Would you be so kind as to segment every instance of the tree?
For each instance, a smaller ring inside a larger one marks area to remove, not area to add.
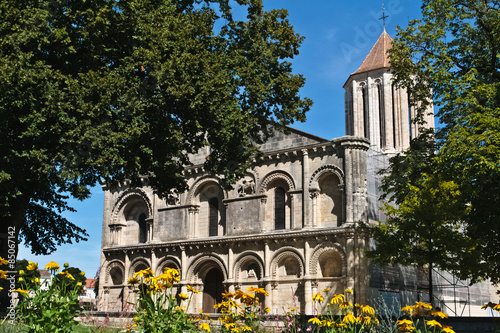
[[[457,191],[457,200],[466,205],[467,209],[459,209],[450,212],[449,219],[460,223],[464,239],[474,240],[476,244],[454,259],[461,263],[456,272],[460,278],[471,278],[472,283],[487,277],[494,283],[500,281],[500,163],[500,1],[423,0],[422,5],[423,19],[411,21],[407,30],[400,30],[391,50],[391,67],[396,77],[396,84],[406,87],[411,93],[411,101],[423,109],[432,98],[439,107],[438,115],[443,126],[437,132],[437,154],[432,160],[432,169],[431,178],[455,183]],[[408,179],[393,179],[402,187]],[[433,190],[434,183],[425,184],[427,191]],[[442,247],[440,254],[445,254],[449,247]],[[398,175],[393,172],[389,177]],[[423,117],[416,121],[422,122]]]
[[[289,59],[297,55],[302,39],[288,22],[286,10],[263,11],[262,0],[239,0],[235,6],[247,11],[246,21],[234,19],[228,0],[83,0],[5,0],[0,2],[0,84],[2,91],[0,95],[0,148],[2,155],[0,162],[0,236],[7,238],[10,231],[30,246],[35,255],[53,252],[58,244],[85,240],[86,232],[60,215],[65,210],[71,210],[66,201],[68,197],[83,199],[89,196],[89,187],[99,183],[113,187],[128,180],[133,187],[148,183],[161,198],[186,188],[182,170],[189,164],[189,155],[206,146],[212,147],[205,163],[206,169],[221,176],[229,185],[240,175],[259,152],[255,145],[263,142],[273,131],[297,120],[303,121],[312,101],[298,95],[306,79],[293,73]],[[2,241],[0,256],[7,258],[7,242]]]
[[[431,132],[427,131],[412,141],[408,150],[403,154],[399,154],[390,159],[390,164],[387,170],[391,172],[382,179],[381,188],[383,192],[382,198],[385,202],[384,210],[387,215],[387,221],[370,230],[378,247],[367,253],[375,262],[382,265],[393,264],[427,266],[428,272],[430,302],[433,303],[433,268],[455,272],[459,271],[465,259],[471,260],[463,254],[472,252],[477,243],[465,235],[463,231],[463,219],[471,208],[463,201],[458,185],[453,181],[445,180],[440,173],[435,171],[436,164],[435,141]]]

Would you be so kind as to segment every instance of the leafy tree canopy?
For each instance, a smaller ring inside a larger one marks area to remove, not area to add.
[[[436,190],[438,194],[427,208],[431,213],[419,210],[418,206],[408,206],[409,214],[423,217],[421,226],[432,228],[437,223],[444,226],[441,232],[433,234],[433,241],[449,232],[453,233],[450,242],[438,250],[438,256],[432,258],[448,258],[441,268],[455,268],[459,276],[474,281],[489,277],[494,283],[500,280],[500,179],[500,1],[423,0],[422,5],[423,19],[411,21],[407,30],[400,30],[391,50],[391,66],[396,78],[396,83],[409,89],[412,102],[421,107],[422,112],[432,98],[439,107],[438,113],[442,126],[437,132],[436,154],[419,162],[413,149],[405,156],[399,156],[391,162],[391,167],[429,163],[429,167],[419,171],[421,179],[409,179],[401,176],[400,170],[394,169],[385,181],[384,190],[404,197],[398,202],[400,209],[389,211],[398,221],[396,226],[405,225],[406,205],[411,199]],[[454,235],[464,239],[467,250],[451,255],[456,248],[453,243]],[[414,190],[415,180],[419,185]],[[453,260],[461,265],[453,265]],[[419,177],[418,171],[414,176]]]
[[[208,145],[212,150],[205,163],[206,170],[223,175],[228,184],[244,171],[258,151],[254,145],[263,142],[276,126],[280,128],[296,120],[303,121],[312,101],[298,95],[306,79],[293,73],[289,59],[297,55],[302,39],[288,22],[286,10],[263,11],[262,0],[239,0],[233,5],[246,12],[246,20],[236,20],[228,0],[5,0],[0,2],[0,117],[0,217],[0,233],[6,235],[14,229],[36,254],[50,254],[59,244],[86,239],[85,231],[63,218],[60,213],[70,209],[65,200],[70,196],[81,200],[89,196],[89,187],[99,183],[112,187],[129,180],[132,186],[148,183],[161,198],[186,188],[182,170],[189,162],[189,155]]]

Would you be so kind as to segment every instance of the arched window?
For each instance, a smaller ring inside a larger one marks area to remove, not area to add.
[[[218,235],[219,213],[219,203],[217,198],[213,198],[209,199],[209,236],[216,236]]]
[[[277,187],[274,192],[274,214],[275,226],[275,230],[280,230],[285,229],[285,192],[284,188],[280,187]]]
[[[369,139],[370,135],[370,119],[368,105],[368,96],[367,87],[363,85],[362,90],[362,99],[363,113],[364,133],[364,137]]]

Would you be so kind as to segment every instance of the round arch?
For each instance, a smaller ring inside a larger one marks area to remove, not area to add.
[[[248,268],[254,263],[257,265],[260,274],[256,274],[257,280],[262,280],[265,274],[264,270],[264,266],[262,258],[256,254],[250,251],[245,251],[238,256],[235,261],[234,270],[234,274],[236,281],[240,282],[242,278],[241,274],[242,270]]]
[[[141,269],[145,269],[146,268],[151,267],[151,265],[149,261],[145,258],[137,258],[131,262],[129,270],[129,275],[130,277],[134,275],[137,269],[138,270],[141,266],[145,266],[145,268],[141,268]]]
[[[276,253],[271,261],[271,274],[273,278],[278,278],[278,269],[279,265],[284,259],[291,258],[297,262],[299,266],[298,269],[298,277],[304,277],[304,260],[299,252],[298,252],[292,247],[283,247]]]
[[[106,268],[105,283],[108,284],[111,282],[115,285],[123,284],[123,283],[125,279],[125,268],[123,263],[119,260],[111,260],[113,261],[109,262]],[[117,273],[122,276],[121,277],[121,278],[118,276],[114,274]]]
[[[326,174],[331,173],[337,176],[339,180],[339,186],[344,186],[344,174],[341,169],[336,166],[332,165],[325,165],[315,170],[312,175],[309,182],[309,186],[310,190],[314,190],[319,189],[319,179]]]
[[[186,198],[186,205],[192,205],[194,204],[193,199],[198,195],[200,190],[206,185],[210,183],[214,183],[216,186],[220,188],[223,194],[223,198],[227,200],[228,196],[227,191],[223,190],[220,185],[220,181],[219,179],[215,177],[211,177],[207,176],[200,179],[195,182],[189,191]]]
[[[336,243],[329,242],[327,243],[321,244],[315,247],[312,254],[309,262],[310,272],[312,276],[317,276],[319,272],[318,271],[318,267],[320,267],[320,258],[323,254],[327,254],[330,252],[335,255],[339,256],[340,264],[342,265],[341,272],[341,276],[347,276],[347,257],[344,251],[340,245]]]
[[[211,269],[215,267],[219,268],[223,275],[224,282],[228,279],[227,270],[226,266],[221,258],[215,255],[200,254],[198,257],[193,260],[192,264],[188,267],[187,280],[193,284],[202,283],[202,279],[205,274]]]
[[[134,189],[129,189],[122,193],[117,200],[116,200],[112,210],[112,223],[118,222],[119,214],[125,207],[129,203],[135,199],[142,200],[145,204],[147,208],[147,218],[151,218],[153,215],[153,211],[151,201],[145,191],[137,188],[132,188]]]
[[[279,179],[283,180],[287,184],[288,188],[287,191],[294,190],[295,188],[295,183],[293,179],[288,173],[281,171],[275,171],[266,175],[263,180],[259,187],[259,193],[264,194],[271,183]]]
[[[181,268],[180,262],[179,261],[176,257],[170,256],[166,256],[160,261],[156,268],[156,272],[161,273],[163,273],[163,270],[167,267],[174,268],[178,270]]]

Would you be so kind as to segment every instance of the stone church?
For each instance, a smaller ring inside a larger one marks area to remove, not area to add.
[[[329,140],[290,128],[288,134],[278,133],[261,146],[263,156],[231,190],[224,190],[219,184],[219,179],[204,173],[205,152],[192,156],[192,166],[184,168],[189,191],[167,200],[159,199],[149,187],[129,188],[125,186],[115,190],[105,189],[99,309],[103,311],[126,311],[134,300],[133,292],[125,282],[137,271],[150,267],[156,272],[162,272],[166,266],[181,269],[180,291],[186,292],[187,284],[202,292],[191,300],[189,312],[215,313],[213,305],[221,300],[221,293],[251,286],[264,288],[270,294],[262,301],[273,313],[280,314],[296,307],[298,313],[313,314],[312,295],[330,287],[330,295],[343,292],[345,288],[354,288],[355,303],[370,304],[381,288],[373,283],[374,272],[364,254],[371,241],[356,226],[359,221],[372,222],[383,218],[378,209],[378,181],[376,171],[385,166],[389,157],[408,147],[410,139],[420,131],[411,121],[415,111],[408,104],[408,92],[393,85],[387,54],[392,39],[384,31],[361,65],[344,83],[346,136]],[[430,108],[426,126],[434,127],[433,113]]]

